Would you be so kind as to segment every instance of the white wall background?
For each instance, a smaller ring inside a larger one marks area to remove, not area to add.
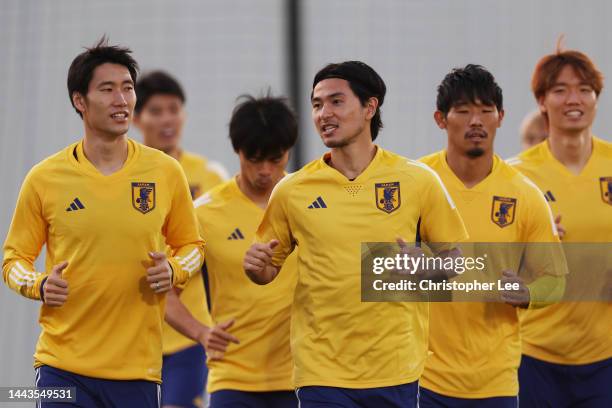
[[[283,0],[176,0],[103,0],[94,2],[77,0],[4,0],[0,2],[0,238],[4,240],[22,179],[32,165],[82,136],[82,123],[69,104],[66,88],[67,68],[74,57],[106,32],[112,42],[129,46],[143,69],[165,68],[181,80],[187,93],[188,120],[184,139],[186,148],[223,162],[232,172],[238,169],[227,136],[227,124],[236,96],[245,93],[257,93],[270,87],[276,94],[286,93]],[[558,34],[566,33],[566,46],[587,52],[605,74],[612,72],[612,56],[608,50],[612,37],[612,30],[606,27],[612,16],[612,5],[607,0],[575,1],[565,0],[310,0],[302,2],[304,41],[301,126],[305,160],[315,159],[324,150],[310,122],[309,97],[313,75],[326,63],[361,58],[375,68],[385,80],[389,89],[383,109],[384,128],[377,140],[385,147],[415,158],[443,147],[446,137],[432,122],[436,86],[452,67],[479,62],[493,72],[504,91],[506,119],[497,136],[496,148],[504,158],[516,154],[519,148],[517,130],[523,116],[536,106],[529,90],[529,81],[537,58],[553,51]],[[0,386],[32,384],[32,355],[38,332],[36,303],[19,297],[0,283]],[[612,133],[612,102],[605,88],[600,100],[595,133],[610,141]]]

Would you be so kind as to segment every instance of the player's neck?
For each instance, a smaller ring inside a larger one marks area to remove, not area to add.
[[[446,156],[447,163],[453,172],[465,186],[467,189],[474,187],[486,178],[491,173],[493,166],[493,150],[486,152],[481,156],[476,158],[469,157],[462,153],[456,152],[449,146]]]
[[[100,137],[87,131],[83,141],[83,150],[86,157],[103,175],[107,176],[116,172],[122,168],[128,157],[128,149],[127,134],[116,137]]]
[[[172,148],[167,151],[164,152],[178,161],[180,158],[182,154],[182,149],[179,147],[177,146]]]
[[[593,146],[591,129],[590,127],[577,132],[571,133],[559,131],[558,129],[552,129],[547,142],[553,156],[571,172],[576,175],[580,173],[587,163],[591,155]]]
[[[263,190],[258,189],[253,187],[250,183],[246,181],[246,178],[242,177],[240,173],[236,177],[236,181],[238,186],[242,193],[260,208],[265,209],[267,205],[274,187],[280,180],[276,180],[269,189]]]
[[[368,138],[362,137],[354,142],[339,148],[332,148],[330,154],[330,160],[329,165],[337,170],[350,180],[357,178],[368,166],[375,156],[377,151],[377,147],[368,134]]]

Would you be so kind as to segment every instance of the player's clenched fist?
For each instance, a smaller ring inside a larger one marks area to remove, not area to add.
[[[502,275],[501,284],[505,287],[506,284],[518,284],[519,289],[515,290],[506,290],[502,292],[501,297],[504,302],[510,305],[522,308],[526,308],[529,306],[530,298],[530,292],[523,279],[517,275],[514,271],[508,270],[503,270]]]
[[[54,307],[62,306],[66,302],[68,294],[68,282],[62,278],[62,271],[68,266],[68,262],[65,261],[52,267],[51,272],[45,281],[43,287],[43,300],[46,305]]]
[[[279,244],[278,240],[274,239],[266,243],[254,243],[245,254],[243,265],[245,272],[252,281],[258,284],[266,284],[273,280],[278,273],[278,269],[272,265],[273,249]]]
[[[166,254],[161,252],[150,252],[149,255],[154,262],[154,266],[147,268],[147,281],[155,293],[162,293],[172,289],[172,269],[166,257]]]

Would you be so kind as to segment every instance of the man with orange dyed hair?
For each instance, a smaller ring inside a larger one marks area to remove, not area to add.
[[[612,144],[593,136],[591,129],[596,114],[598,99],[603,87],[603,76],[589,57],[581,52],[573,50],[563,51],[559,46],[556,52],[541,59],[536,66],[532,80],[532,89],[540,110],[548,123],[549,133],[548,141],[535,146],[509,161],[539,186],[543,192],[555,215],[563,215],[564,242],[612,243],[612,194],[608,193],[612,188]],[[519,372],[521,407],[612,407],[612,302],[562,302],[544,309],[524,311],[521,317],[523,355]],[[602,260],[589,257],[589,264],[579,263],[572,244],[566,251],[570,274],[568,280],[568,288],[577,281],[603,284],[595,274]]]

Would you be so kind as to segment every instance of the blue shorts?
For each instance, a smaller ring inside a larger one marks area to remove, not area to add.
[[[580,365],[565,365],[546,362],[522,354],[521,364],[519,368],[519,396],[521,408],[557,407],[561,408],[565,407],[612,408],[612,358],[590,364]]]
[[[293,391],[256,392],[241,391],[235,390],[219,390],[210,394],[210,403],[209,408],[298,408],[298,401]]]
[[[500,397],[480,398],[474,399],[451,397],[442,395],[422,387],[419,388],[419,408],[518,408],[518,400],[517,396],[511,397],[506,396]]]
[[[162,378],[162,405],[172,405],[193,408],[203,407],[204,391],[208,372],[206,364],[206,357],[204,349],[199,343],[191,347],[163,357]]]
[[[37,387],[76,387],[76,402],[72,403],[56,402],[41,402],[36,406],[44,408],[59,408],[74,407],[87,408],[110,407],[129,407],[160,408],[160,385],[155,382],[142,380],[111,380],[88,377],[47,366],[41,366],[36,369],[36,379],[35,383]]]
[[[414,382],[395,386],[360,389],[341,388],[321,386],[309,386],[298,388],[296,392],[299,402],[301,408],[368,408],[372,407],[381,408],[417,408],[418,382]]]

